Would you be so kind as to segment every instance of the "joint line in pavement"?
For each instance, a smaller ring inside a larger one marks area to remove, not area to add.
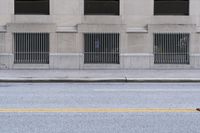
[[[199,108],[195,109],[189,109],[167,108],[163,109],[161,108],[143,108],[145,109],[139,108],[4,108],[0,108],[0,113],[187,113],[200,112],[200,110]]]

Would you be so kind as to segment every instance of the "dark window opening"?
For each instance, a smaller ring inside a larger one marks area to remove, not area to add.
[[[110,64],[119,64],[119,34],[117,33],[91,33],[89,34],[85,34],[84,37],[85,44],[84,61],[86,63],[94,63],[101,64],[105,63]]]
[[[85,0],[84,5],[84,14],[87,15],[119,15],[119,12],[120,4],[119,0]]]
[[[34,14],[39,15],[49,15],[49,0],[15,0],[15,14],[22,15],[36,15]]]
[[[14,33],[14,63],[21,64],[48,64],[49,62],[49,34],[47,33]]]
[[[190,63],[189,50],[189,45],[190,35],[187,33],[155,33],[154,36],[154,63],[157,64],[188,64]]]
[[[189,0],[154,0],[154,15],[189,15]]]

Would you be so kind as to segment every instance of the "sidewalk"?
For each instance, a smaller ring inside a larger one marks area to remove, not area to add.
[[[0,82],[200,82],[200,70],[0,70]]]

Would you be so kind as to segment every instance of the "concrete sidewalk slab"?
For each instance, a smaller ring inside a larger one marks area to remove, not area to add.
[[[200,82],[200,70],[0,70],[0,82]]]

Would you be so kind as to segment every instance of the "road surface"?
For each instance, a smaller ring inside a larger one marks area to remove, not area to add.
[[[195,109],[200,107],[200,83],[116,83],[0,83],[0,133],[200,133],[200,113]]]

